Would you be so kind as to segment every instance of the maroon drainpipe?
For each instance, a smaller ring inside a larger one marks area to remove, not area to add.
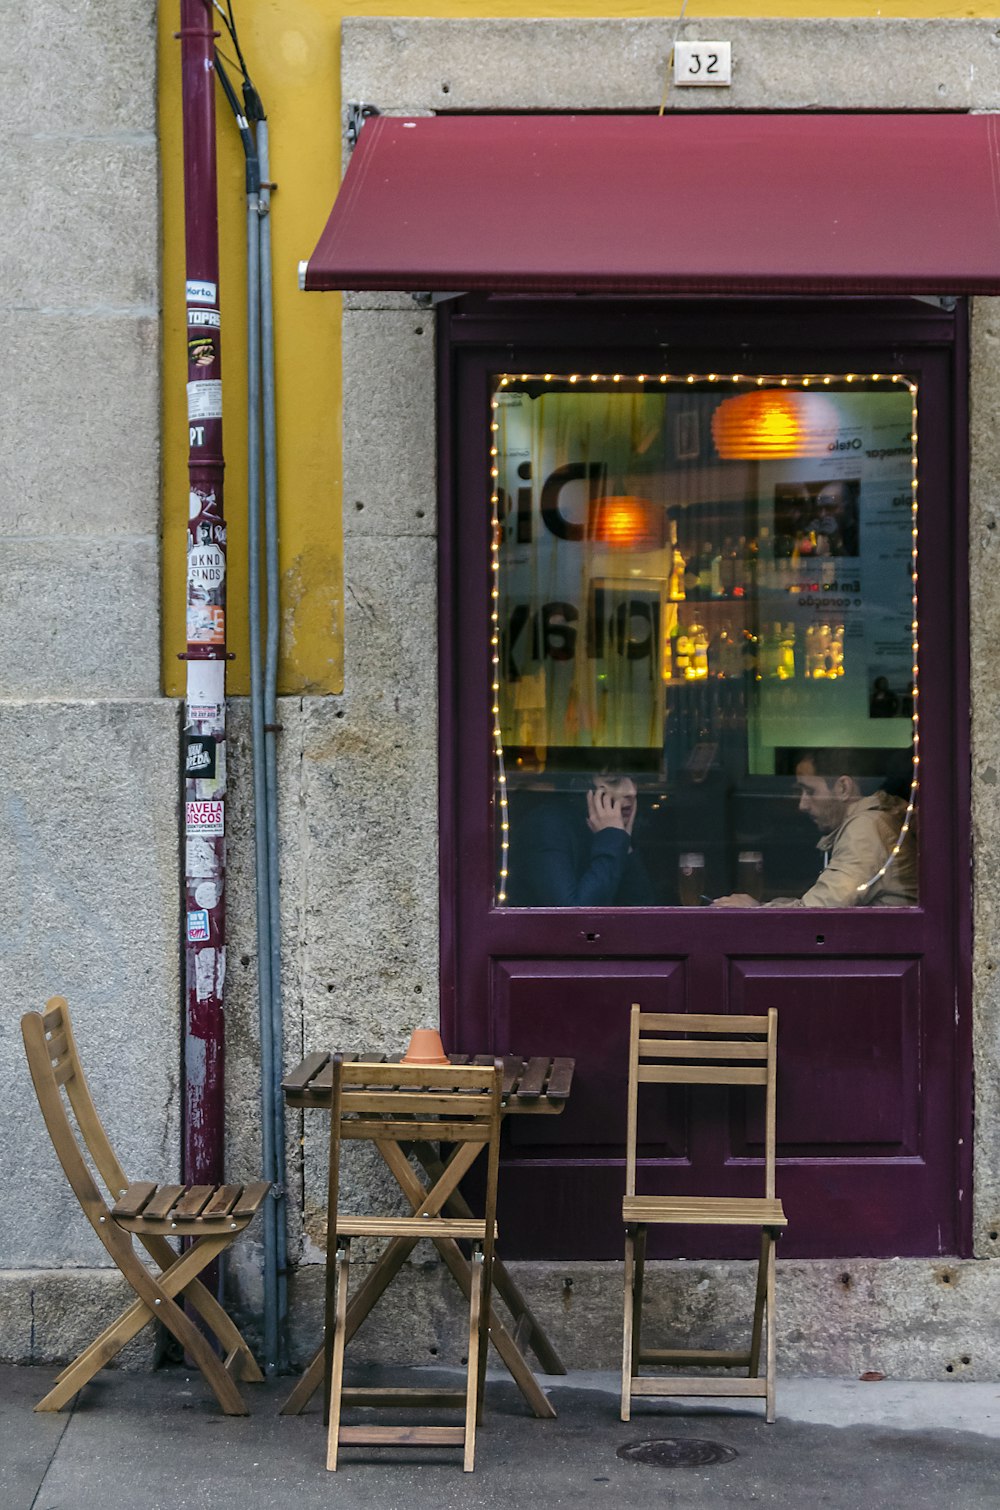
[[[224,515],[215,110],[214,35],[206,0],[180,0],[181,44],[189,419],[189,511],[187,549],[187,677],[184,738],[185,900],[184,912],[185,1012],[183,1043],[183,1180],[194,1185],[223,1180],[225,911],[225,795],[226,531]]]

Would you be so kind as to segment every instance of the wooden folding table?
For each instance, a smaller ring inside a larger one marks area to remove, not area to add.
[[[524,1354],[530,1347],[545,1374],[561,1375],[567,1371],[530,1306],[499,1258],[494,1258],[493,1285],[512,1314],[513,1327],[509,1330],[491,1305],[488,1335],[537,1418],[552,1418],[557,1414],[536,1380]],[[559,1115],[564,1108],[571,1090],[575,1061],[565,1058],[504,1056],[503,1115]],[[308,1055],[282,1082],[288,1107],[330,1110],[332,1095],[332,1054],[321,1051]],[[349,1303],[346,1337],[350,1339],[415,1246],[413,1239],[392,1240]],[[425,1185],[406,1159],[392,1161],[389,1168],[415,1211],[445,1172],[437,1144],[420,1139],[408,1145],[430,1182]],[[282,1415],[299,1414],[322,1381],[324,1356],[321,1346],[282,1408]],[[455,1241],[434,1237],[435,1246],[467,1297],[471,1281],[470,1264]],[[443,1210],[457,1218],[473,1214],[459,1188],[449,1194]],[[453,1055],[451,1064],[493,1064],[493,1057]],[[386,1063],[389,1055],[344,1053],[343,1059]]]

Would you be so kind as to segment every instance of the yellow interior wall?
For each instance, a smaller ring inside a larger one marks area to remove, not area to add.
[[[453,18],[667,18],[681,10],[669,0],[406,0],[233,0],[243,52],[270,119],[272,180],[279,185],[272,204],[282,622],[279,690],[287,694],[338,692],[343,686],[339,296],[299,293],[297,263],[310,255],[329,211],[340,177],[340,22],[347,16],[393,16]],[[165,0],[159,7],[159,115],[162,161],[163,309],[163,681],[166,695],[183,696],[185,631],[185,562],[188,485],[181,106],[177,0]],[[228,639],[235,656],[227,676],[231,695],[249,692],[246,538],[245,207],[242,147],[222,93],[217,98],[226,515],[228,519]],[[689,0],[687,19],[702,21],[714,17],[975,19],[996,15],[996,5],[903,0],[794,0],[736,4],[731,0]]]

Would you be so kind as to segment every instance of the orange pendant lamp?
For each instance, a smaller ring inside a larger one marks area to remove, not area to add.
[[[713,413],[711,422],[712,438],[721,459],[758,460],[823,456],[828,454],[840,428],[840,417],[834,403],[823,394],[788,390],[784,388],[755,388],[723,400]]]
[[[665,511],[662,505],[643,497],[627,494],[603,495],[591,501],[589,536],[599,544],[615,549],[638,551],[661,550],[665,541]]]

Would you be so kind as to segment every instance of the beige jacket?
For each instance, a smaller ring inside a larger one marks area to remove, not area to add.
[[[912,827],[908,832],[898,853],[878,880],[873,879],[886,863],[898,839],[907,805],[899,798],[880,791],[872,796],[858,799],[849,805],[843,822],[838,829],[820,839],[818,848],[826,857],[825,866],[815,884],[799,899],[775,899],[763,905],[770,907],[795,907],[912,906],[917,904],[917,856]]]

